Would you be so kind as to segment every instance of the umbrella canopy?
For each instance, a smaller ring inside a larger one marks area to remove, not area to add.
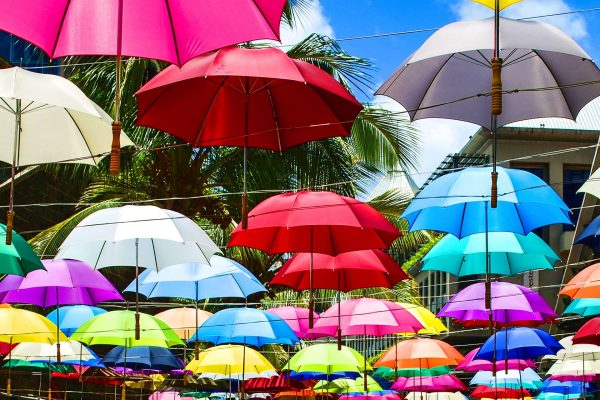
[[[596,263],[584,269],[577,274],[563,287],[559,293],[560,294],[566,295],[572,298],[600,298],[600,263]]]
[[[564,311],[563,314],[577,314],[583,317],[595,316],[600,314],[600,298],[576,298],[570,303]]]
[[[512,370],[523,370],[527,368],[536,368],[536,364],[531,360],[512,359],[504,360],[497,359],[494,365],[492,361],[477,359],[473,359],[479,350],[479,346],[465,355],[465,360],[456,366],[454,370],[469,372],[503,370],[511,369]]]
[[[552,379],[561,381],[570,380],[586,381],[585,378],[596,378],[600,373],[600,362],[588,359],[567,359],[565,360],[558,360],[550,367],[546,373],[546,376],[551,376]],[[593,379],[586,380],[591,381]]]
[[[267,291],[263,284],[247,269],[233,260],[217,255],[213,255],[208,263],[191,263],[171,265],[157,272],[153,270],[146,270],[140,275],[139,293],[149,298],[160,297],[170,297],[185,298],[197,301],[210,298],[245,298],[255,293]],[[128,292],[135,292],[136,283],[135,280],[123,291]]]
[[[573,338],[573,344],[587,344],[600,345],[600,317],[596,317],[586,322],[579,330],[578,330]]]
[[[113,266],[138,266],[158,270],[167,266],[187,262],[208,261],[213,254],[221,252],[218,247],[194,221],[176,212],[152,206],[127,205],[120,207],[110,208],[97,211],[82,220],[70,233],[61,246],[57,258],[82,260],[96,269]]]
[[[523,399],[527,397],[531,396],[528,390],[524,388],[515,389],[511,388],[499,387],[492,387],[484,385],[479,385],[471,392],[470,396],[475,398],[482,399]]]
[[[219,311],[205,321],[198,329],[190,340],[195,340],[208,341],[215,344],[235,343],[260,347],[266,344],[278,344],[293,345],[299,341],[298,337],[294,333],[288,324],[280,317],[263,310],[248,308],[230,308]]]
[[[387,367],[378,367],[374,373],[375,376],[380,376],[388,379],[393,378],[404,377],[427,376],[437,376],[449,374],[451,373],[451,368],[447,366],[441,366],[428,369],[418,368],[411,368],[395,369]]]
[[[560,259],[552,249],[543,240],[533,233],[524,236],[509,232],[489,232],[488,250],[492,275],[511,276],[535,269],[553,269],[554,264]],[[485,234],[474,234],[460,239],[451,235],[446,235],[423,258],[423,270],[431,270],[447,272],[455,276],[460,277],[485,273],[485,263],[486,245]]]
[[[84,305],[75,305],[71,306],[64,306],[54,310],[46,316],[52,323],[56,324],[63,333],[68,337],[72,335],[81,325],[95,316],[108,312],[102,308]]]
[[[366,203],[328,191],[301,191],[293,193],[287,193],[271,197],[257,205],[248,215],[248,228],[244,230],[239,226],[234,229],[228,246],[242,246],[259,249],[270,254],[293,252],[322,253],[332,255],[359,250],[388,248],[395,239],[400,236],[400,232],[382,215]]]
[[[336,343],[319,343],[305,348],[297,352],[288,362],[283,369],[299,373],[319,373],[327,376],[338,373],[353,373],[357,375],[361,373],[365,370],[365,361],[362,355],[355,350],[343,345],[339,351]],[[370,365],[366,362],[366,371],[372,370]]]
[[[541,296],[534,291],[526,287],[508,282],[491,282],[491,300],[492,320],[496,327],[521,326],[535,326],[547,323],[553,322],[557,315]],[[489,315],[490,311],[485,305],[485,296],[486,284],[482,282],[471,285],[465,288],[451,298],[438,313],[438,316],[452,318],[457,322],[466,327],[484,327],[488,326],[490,319]]]
[[[149,3],[143,0],[78,2],[62,1],[47,3],[36,0],[5,2],[0,7],[0,28],[33,43],[47,53],[51,59],[72,55],[95,55],[130,56],[163,60],[180,66],[196,56],[218,48],[259,39],[279,39],[280,20],[285,0],[205,1],[200,4],[191,0],[184,0],[173,3]]]
[[[3,303],[18,303],[33,304],[44,308],[61,305],[95,305],[102,302],[114,300],[120,301],[124,300],[120,293],[102,274],[83,262],[75,260],[54,259],[54,260],[42,260],[45,270],[37,270],[32,272],[25,277],[13,276],[8,276],[0,282],[0,293]]]
[[[492,371],[478,371],[468,384],[471,386],[483,385],[493,387],[507,387],[515,389],[519,389],[521,387],[528,389],[539,389],[542,385],[543,382],[541,378],[532,368],[527,368],[522,371],[519,370],[497,371],[495,375]]]
[[[410,392],[403,398],[406,400],[469,400],[466,396],[459,392],[438,392],[428,393],[414,392]]]
[[[499,3],[499,10],[502,10],[508,7],[521,1],[523,0],[501,0],[497,3]],[[496,0],[473,0],[474,2],[479,3],[486,6],[487,7],[493,9],[495,9],[496,5]]]
[[[230,376],[234,379],[239,379],[244,372],[246,378],[250,379],[254,375],[258,375],[270,371],[275,371],[275,367],[261,354],[251,348],[238,345],[219,345],[200,352],[198,360],[193,360],[184,368],[191,371],[196,374],[201,373],[214,373],[226,376]]]
[[[543,357],[543,360],[600,360],[600,346],[593,344],[573,344],[574,335],[573,335],[562,338],[559,342],[563,348],[556,353],[556,355],[548,355]]]
[[[382,250],[363,250],[344,253],[334,256],[323,254],[300,253],[296,254],[279,269],[271,281],[271,285],[281,285],[290,287],[296,291],[310,289],[311,259],[312,257],[312,272],[313,288],[322,289],[331,289],[346,292],[358,289],[373,287],[383,287],[392,288],[398,281],[411,279],[392,258]]]
[[[344,394],[338,397],[338,400],[402,400],[402,398],[396,393],[392,391],[380,391],[376,392],[372,392],[357,394]],[[319,395],[319,393],[316,394]]]
[[[229,47],[196,58],[182,67],[173,66],[165,69],[140,89],[136,94],[138,102],[138,115],[137,124],[162,130],[180,138],[196,147],[227,145],[231,146],[265,148],[280,152],[298,144],[330,137],[349,135],[355,118],[362,109],[362,105],[337,81],[329,74],[308,62],[292,59],[278,48],[249,49]]]
[[[578,193],[587,193],[597,198],[600,198],[600,186],[598,182],[600,178],[600,168],[593,173],[583,185],[579,188]]]
[[[498,201],[497,208],[491,208],[490,201],[491,184],[490,179],[492,167],[469,167],[457,172],[449,173],[438,178],[425,187],[412,201],[401,216],[409,222],[410,231],[425,230],[435,230],[449,233],[459,238],[479,233],[490,232],[510,232],[525,235],[540,227],[553,224],[571,224],[569,208],[552,188],[539,178],[531,173],[516,169],[497,168],[498,178]]]
[[[448,329],[441,320],[436,317],[430,310],[422,306],[417,305],[408,303],[398,302],[399,305],[403,307],[415,317],[424,327],[418,331],[418,335],[438,335],[444,332],[448,332]],[[404,334],[409,336],[409,334]]]
[[[179,391],[169,390],[163,390],[161,391],[157,391],[152,393],[148,398],[148,400],[192,400],[196,398],[192,396],[182,396]]]
[[[580,235],[576,238],[575,243],[579,244],[583,244],[591,248],[597,252],[600,248],[600,218],[596,216],[587,226]]]
[[[338,394],[353,393],[364,393],[364,377],[360,376],[355,379],[344,378],[332,380],[333,381],[322,380],[318,381],[313,387],[314,392],[326,392]],[[367,375],[367,392],[374,392],[383,390],[377,381],[371,377]]]
[[[134,370],[139,370],[146,369],[162,371],[169,371],[175,369],[181,369],[185,364],[167,348],[150,346],[137,346],[129,348],[122,346],[116,346],[105,355],[102,361],[106,366],[121,366],[131,368]]]
[[[0,325],[2,328],[0,332],[0,342],[11,343],[29,342],[54,344],[57,340],[63,342],[68,340],[61,332],[57,332],[57,327],[52,322],[42,315],[30,311],[13,308],[0,308]]]
[[[309,332],[308,324],[310,311],[306,308],[289,306],[287,307],[279,307],[268,309],[267,311],[282,318],[290,327],[299,339],[315,339],[314,335]],[[313,312],[313,321],[318,321],[319,317],[317,313]]]
[[[506,329],[497,332],[485,341],[473,359],[495,360],[493,359],[530,359],[549,354],[556,354],[558,350],[564,348],[552,336],[545,332],[535,328],[520,327],[516,328]]]
[[[546,379],[540,389],[541,392],[553,393],[566,394],[574,394],[581,393],[583,388],[585,388],[586,394],[596,390],[596,388],[593,384],[587,383],[582,384],[581,382],[573,381],[562,382],[550,379]]]
[[[392,76],[377,90],[376,94],[391,97],[407,109],[412,120],[428,118],[439,118],[459,120],[473,123],[491,130],[491,96],[482,94],[490,94],[491,60],[495,43],[495,20],[491,19],[451,23],[438,30],[394,72]],[[596,85],[581,86],[576,84],[600,80],[600,72],[587,53],[572,39],[553,25],[541,22],[501,19],[499,57],[503,59],[502,78],[504,97],[511,100],[504,102],[502,112],[498,117],[498,126],[533,118],[557,117],[575,120],[580,110],[590,101],[600,95],[600,87]],[[560,87],[566,90],[533,90],[531,89]]]
[[[467,390],[467,388],[462,381],[453,375],[440,375],[442,376],[430,377],[410,377],[412,378],[399,377],[392,386],[392,389],[399,391],[437,392],[439,391],[446,392]]]
[[[154,316],[166,323],[181,339],[187,340],[196,332],[196,321],[201,324],[214,314],[204,310],[182,307],[180,308],[176,308],[163,311]]]
[[[376,367],[385,366],[392,368],[431,368],[435,367],[457,365],[464,360],[464,357],[452,346],[442,341],[428,338],[418,338],[400,342],[386,351],[375,364]]]
[[[110,345],[131,347],[140,346],[146,346],[169,347],[184,344],[173,330],[169,326],[159,319],[150,315],[143,313],[139,313],[141,336],[139,340],[135,338],[136,313],[128,310],[112,311],[98,315],[83,324],[71,335],[71,339],[80,341],[89,345]]]
[[[11,244],[6,244],[6,240],[0,240],[0,273],[4,274],[24,276],[32,271],[45,268],[38,256],[24,238],[17,233],[13,231]],[[5,224],[0,224],[0,239],[7,236],[7,228]]]
[[[15,360],[21,360],[31,362],[58,363],[58,354],[57,343],[52,344],[48,343],[20,342],[10,353],[9,358]],[[80,343],[74,340],[70,340],[60,343],[60,362],[67,364],[77,364],[81,363],[86,366],[91,365],[97,366],[100,365],[100,360],[96,354]]]
[[[369,298],[361,298],[343,301],[332,306],[321,314],[310,332],[317,336],[336,336],[339,328],[342,336],[365,335],[382,336],[397,333],[416,333],[424,327],[413,315],[400,305],[394,302]]]

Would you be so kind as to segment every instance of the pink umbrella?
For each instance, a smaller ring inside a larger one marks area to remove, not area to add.
[[[279,39],[279,25],[286,0],[181,0],[175,1],[151,0],[5,0],[0,3],[0,29],[20,37],[38,46],[52,58],[73,55],[104,55],[117,57],[117,89],[115,99],[115,120],[113,124],[113,141],[111,155],[111,173],[115,174],[119,172],[120,95],[121,56],[129,56],[163,60],[180,65],[197,56],[216,49],[258,39]]]
[[[399,394],[393,393],[375,394],[371,394],[367,393],[367,394],[356,395],[352,395],[346,394],[339,396],[338,400],[400,400],[403,398]]]
[[[464,361],[457,365],[455,369],[459,371],[469,372],[486,371],[494,371],[494,365],[491,361],[478,359],[474,359],[475,354],[479,351],[478,347],[467,354]],[[523,370],[527,368],[536,368],[536,364],[532,360],[510,359],[508,361],[504,360],[496,360],[496,370],[509,369],[514,370],[518,369]]]
[[[266,310],[282,318],[291,328],[298,338],[305,339],[314,339],[317,337],[309,332],[309,311],[307,308],[287,306],[289,307],[279,307]],[[313,311],[313,320],[318,322],[319,315]]]
[[[457,391],[467,390],[467,388],[463,382],[453,375],[446,374],[448,375],[444,375],[433,377],[425,377],[421,376],[413,377],[399,377],[391,388],[398,391],[436,392]]]
[[[195,398],[191,397],[182,397],[179,392],[170,390],[172,391],[157,391],[153,393],[149,396],[148,400],[191,400]]]

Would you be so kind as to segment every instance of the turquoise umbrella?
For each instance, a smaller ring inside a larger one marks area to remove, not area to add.
[[[577,314],[583,317],[586,317],[600,315],[600,298],[577,298],[572,301],[565,310],[563,314]]]
[[[532,232],[525,236],[508,232],[489,232],[489,246],[491,274],[506,276],[511,276],[528,271],[538,269],[552,269],[555,263],[560,259],[556,254],[543,240]],[[486,241],[485,234],[475,234],[460,239],[451,235],[447,235],[436,244],[423,259],[423,270],[434,270],[446,272],[459,277],[486,273]]]

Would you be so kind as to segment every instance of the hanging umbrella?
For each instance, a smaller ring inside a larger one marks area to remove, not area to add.
[[[284,371],[291,371],[298,374],[309,373],[316,373],[322,375],[322,380],[339,373],[344,373],[356,377],[360,375],[363,371],[371,371],[371,367],[367,362],[365,370],[365,364],[363,356],[355,350],[348,347],[344,346],[339,351],[335,343],[319,343],[305,348],[297,352],[288,362],[283,368]]]
[[[590,381],[594,379],[587,379],[590,378],[596,378],[600,373],[600,362],[588,359],[568,359],[564,360],[558,360],[550,367],[546,373],[546,376],[550,376],[553,379],[563,381],[567,380]]]
[[[24,276],[32,271],[40,269],[45,269],[40,259],[25,239],[16,232],[12,231],[12,236],[11,243],[7,244],[8,240],[0,240],[0,273],[4,274]],[[6,225],[0,224],[0,238],[5,235],[8,239],[8,229]]]
[[[598,237],[600,234],[600,218],[596,216],[587,226],[580,235],[576,238],[575,243],[578,244],[583,244],[591,248],[597,252],[600,248],[600,241]]]
[[[236,146],[244,148],[244,170],[242,208],[242,227],[247,228],[247,147],[269,149],[280,153],[290,147],[320,139],[349,135],[355,118],[363,107],[345,88],[328,73],[310,63],[290,58],[282,50],[275,48],[249,49],[229,47],[196,58],[181,68],[175,66],[165,69],[140,89],[136,94],[138,102],[138,117],[137,124],[162,130],[182,139],[195,147],[216,146]]]
[[[485,5],[485,6],[494,10],[497,3],[499,6],[499,10],[502,10],[523,0],[498,0],[500,1],[494,0],[471,0],[473,1],[480,4]]]
[[[403,398],[406,400],[469,400],[466,396],[459,392],[438,392],[428,393],[410,392]]]
[[[428,338],[418,338],[400,342],[386,351],[375,364],[376,367],[385,366],[392,368],[428,368],[457,365],[464,360],[464,357],[452,346],[442,341]]]
[[[201,373],[214,373],[226,376],[231,376],[232,379],[241,379],[243,372],[247,378],[269,371],[275,371],[275,369],[265,357],[255,350],[248,347],[237,345],[219,345],[200,352],[200,357],[191,361],[184,369],[192,371],[196,374]]]
[[[448,332],[448,329],[441,320],[436,317],[430,310],[422,306],[417,305],[408,303],[398,302],[398,304],[403,307],[415,317],[424,327],[418,331],[418,335],[438,335],[444,332]],[[403,334],[406,336],[412,336],[409,334]]]
[[[402,400],[402,398],[396,393],[392,391],[382,391],[384,392],[378,391],[380,392],[372,392],[357,394],[344,394],[338,397],[338,400]]]
[[[84,305],[74,305],[70,306],[59,307],[46,316],[51,322],[58,326],[61,331],[68,337],[72,335],[81,325],[93,317],[108,312],[102,308]]]
[[[563,314],[577,314],[583,317],[595,316],[600,314],[600,298],[576,298],[570,303],[564,311]]]
[[[567,295],[572,298],[600,298],[600,263],[596,263],[584,269],[577,274],[560,290],[559,294]]]
[[[110,149],[112,119],[74,84],[63,77],[28,71],[17,67],[0,70],[0,98],[3,104],[0,110],[1,134],[3,145],[0,151],[0,160],[11,164],[11,183],[7,216],[7,229],[6,244],[11,243],[14,212],[13,208],[15,175],[18,168],[31,165],[61,162],[97,165],[100,160]],[[119,128],[118,135],[124,145],[134,145]]]
[[[59,363],[89,366],[87,365],[100,366],[100,360],[96,354],[92,351],[78,342],[73,340],[60,342],[60,349],[61,353],[59,362],[57,343],[49,343],[21,342],[11,351],[8,357],[9,359],[26,361],[30,362]]]
[[[597,390],[593,384],[587,383],[582,384],[581,382],[573,381],[562,382],[550,379],[546,379],[540,389],[541,392],[551,393],[566,394],[581,394],[582,385],[586,389],[585,392],[590,393]]]
[[[137,346],[129,348],[122,346],[117,346],[107,352],[102,361],[106,366],[121,366],[131,368],[134,370],[141,370],[145,369],[163,371],[165,372],[184,367],[184,363],[167,348],[151,346]]]
[[[505,276],[512,276],[535,269],[553,269],[554,264],[560,259],[550,247],[533,232],[525,236],[508,232],[488,232],[488,248],[491,270],[491,274]],[[486,245],[485,234],[475,234],[460,239],[451,235],[444,236],[424,257],[422,271],[434,270],[446,272],[458,277],[481,274],[485,273]]]
[[[556,354],[558,350],[563,348],[552,336],[545,332],[535,328],[520,327],[508,329],[500,330],[485,341],[473,359],[495,360],[496,359],[530,359],[549,354]]]
[[[468,372],[504,370],[523,370],[527,368],[536,368],[536,364],[532,360],[526,359],[511,359],[507,360],[501,359],[497,359],[495,363],[487,360],[473,359],[479,350],[479,346],[465,355],[465,360],[456,366],[454,370]]]
[[[346,378],[331,380],[333,381],[322,380],[318,381],[313,387],[313,391],[318,392],[325,392],[337,394],[360,393],[382,391],[383,389],[375,379],[367,375],[367,389],[365,392],[363,384],[365,374],[360,374],[363,375],[353,379]]]
[[[527,368],[523,370],[519,370],[497,371],[495,374],[491,371],[478,371],[468,384],[471,386],[483,385],[493,387],[504,387],[516,389],[524,388],[525,389],[537,390],[542,386],[543,382],[541,378],[532,368]]]
[[[411,368],[407,368],[397,369],[386,367],[378,367],[374,373],[375,376],[380,376],[387,379],[393,378],[404,377],[427,376],[437,376],[449,374],[452,372],[449,366],[441,366],[428,369]]]
[[[473,390],[469,396],[480,399],[523,399],[531,396],[529,391],[526,389],[518,389],[499,387],[493,387],[482,385],[480,385]]]
[[[162,391],[157,391],[152,393],[148,398],[148,400],[192,400],[196,397],[188,396],[182,396],[179,391],[167,390]]]
[[[573,344],[587,344],[600,345],[600,317],[596,317],[586,322],[579,330],[578,330],[573,338]]]
[[[196,321],[200,325],[208,319],[213,314],[207,311],[185,307],[175,308],[163,311],[154,316],[166,323],[182,340],[188,340],[195,332],[197,328],[196,325]]]
[[[392,386],[392,389],[399,391],[435,392],[442,391],[440,392],[460,391],[467,390],[467,388],[462,381],[453,375],[440,375],[442,376],[430,377],[425,377],[421,376],[408,378],[403,377],[399,377]]]
[[[591,361],[600,360],[600,346],[593,344],[573,344],[574,335],[573,335],[562,338],[559,342],[563,348],[556,353],[556,355],[547,355],[543,357],[543,360],[593,360]]]
[[[438,313],[438,317],[452,318],[457,322],[466,327],[487,327],[490,320],[490,311],[492,314],[491,319],[496,327],[525,326],[536,326],[553,322],[557,315],[541,296],[534,291],[523,286],[506,282],[491,282],[491,308],[486,308],[485,301],[485,283],[476,283],[465,288],[451,298]]]
[[[278,316],[284,320],[290,327],[299,339],[316,339],[315,335],[309,332],[308,321],[310,312],[307,308],[287,306],[288,307],[279,307],[267,309],[268,312]],[[313,321],[318,321],[319,317],[317,313],[313,312]]]
[[[242,3],[233,0],[204,2],[200,5],[191,0],[180,1],[175,4],[163,3],[150,4],[142,0],[128,1],[126,6],[122,0],[107,2],[78,2],[64,1],[41,5],[39,0],[5,2],[0,7],[0,28],[33,43],[47,53],[51,59],[71,55],[95,55],[116,56],[115,120],[113,124],[113,137],[111,155],[111,174],[119,174],[119,147],[122,56],[142,57],[162,60],[181,65],[196,56],[223,47],[258,39],[279,39],[279,25],[285,1],[248,0]]]
[[[89,320],[82,325],[71,335],[71,339],[80,341],[89,345],[110,345],[131,347],[140,346],[146,346],[169,347],[184,344],[174,331],[159,319],[144,313],[139,314],[140,329],[143,334],[138,340],[135,335],[136,321],[136,314],[128,310],[121,311],[111,311],[97,316]]]
[[[127,205],[120,207],[110,208],[97,211],[84,218],[70,233],[61,246],[56,258],[81,260],[91,265],[96,269],[113,266],[130,266],[136,268],[136,277],[139,277],[139,266],[158,270],[170,265],[191,262],[207,262],[212,255],[220,252],[218,247],[194,221],[176,212],[148,205],[144,206]],[[138,291],[136,289],[136,315],[139,315]],[[139,323],[136,319],[135,332],[139,340]]]

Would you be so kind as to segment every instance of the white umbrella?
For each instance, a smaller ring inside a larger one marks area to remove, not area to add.
[[[111,117],[85,95],[75,84],[64,78],[57,76],[32,72],[16,67],[0,70],[0,139],[3,144],[0,148],[0,160],[12,164],[11,190],[7,220],[8,231],[12,231],[13,216],[13,196],[15,169],[26,165],[61,162],[81,163],[95,165],[110,151],[112,139]],[[134,144],[121,132],[121,145],[126,146]],[[7,244],[11,239],[10,232],[7,232]]]
[[[179,213],[149,205],[143,206],[128,205],[126,206],[99,210],[85,218],[75,227],[62,244],[55,258],[82,260],[97,269],[113,266],[127,266],[136,268],[136,286],[138,281],[139,267],[150,268],[158,270],[171,265],[193,262],[208,263],[211,255],[222,252],[205,232],[192,220]],[[136,287],[136,316],[139,316],[138,288]],[[136,321],[136,338],[139,338],[139,325]]]
[[[600,169],[597,169],[581,187],[576,193],[587,193],[597,198],[600,198]]]
[[[564,349],[559,350],[556,355],[547,355],[542,358],[544,360],[587,360],[591,361],[600,360],[600,346],[589,344],[573,344],[573,335],[560,339],[559,343],[563,346]]]
[[[562,375],[569,375],[576,376],[585,375],[600,374],[600,361],[588,360],[560,360],[555,362],[552,366],[546,373],[547,376]]]
[[[12,349],[9,356],[11,359],[20,360],[31,362],[40,362],[57,363],[57,344],[22,342]],[[61,362],[76,362],[93,360],[98,358],[93,354],[84,346],[80,343],[74,340],[60,343]]]
[[[411,392],[406,395],[405,400],[469,400],[466,396],[459,392],[443,392],[429,393],[415,392]]]

